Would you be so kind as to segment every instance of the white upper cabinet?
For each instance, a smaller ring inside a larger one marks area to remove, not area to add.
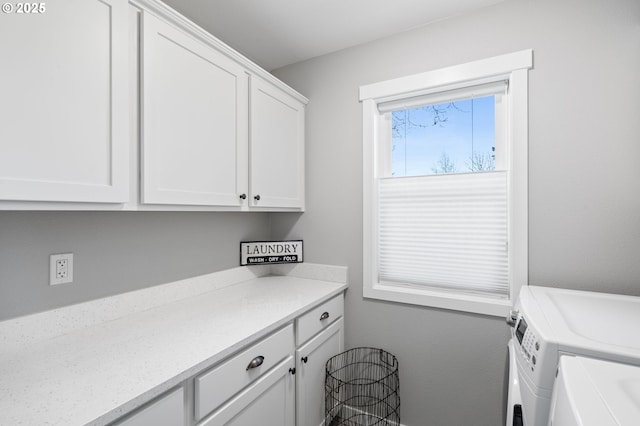
[[[243,67],[211,47],[144,11],[142,15],[141,71],[142,107],[142,203],[156,204],[214,206],[241,206],[244,202],[241,196],[246,193],[247,171],[246,167],[248,122],[248,76]]]
[[[0,45],[2,93],[0,97],[0,200],[32,201],[123,203],[129,200],[128,67],[127,57],[128,41],[128,0],[66,0],[41,3],[46,9],[40,13],[3,13],[0,26]]]
[[[3,13],[0,29],[0,46],[2,90],[0,96],[0,210],[95,210],[304,211],[304,111],[308,100],[159,0],[68,0],[43,4],[44,11],[29,14]]]
[[[304,209],[304,130],[305,104],[276,87],[256,76],[251,77],[250,119],[250,202],[252,207],[277,208],[289,208]]]

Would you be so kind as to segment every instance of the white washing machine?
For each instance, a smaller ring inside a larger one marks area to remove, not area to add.
[[[547,426],[554,381],[561,354],[574,355],[640,366],[640,297],[531,286],[525,286],[521,291],[509,321],[513,324],[512,338],[509,344],[510,363],[507,417],[507,426]]]
[[[574,356],[561,356],[551,402],[549,426],[637,426],[640,422],[640,367],[612,362]]]

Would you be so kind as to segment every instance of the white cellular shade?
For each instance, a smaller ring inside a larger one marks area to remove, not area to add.
[[[507,194],[507,171],[390,178],[380,178],[378,182],[379,210],[378,261],[379,281],[386,284],[444,288],[474,293],[479,292],[500,297],[509,297],[508,267]]]

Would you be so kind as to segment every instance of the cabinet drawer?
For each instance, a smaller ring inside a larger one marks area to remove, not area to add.
[[[265,374],[258,380],[243,390],[200,423],[197,426],[250,426],[263,425],[294,426],[295,418],[295,376],[290,372],[295,363],[291,355],[282,363]]]
[[[197,422],[211,412],[239,391],[265,373],[274,366],[292,354],[294,349],[293,332],[293,326],[289,325],[281,330],[254,344],[228,360],[195,378],[195,417]],[[250,368],[252,362],[260,365]],[[261,363],[257,360],[262,357]]]
[[[308,312],[297,319],[296,338],[297,345],[300,345],[337,319],[343,316],[344,306],[344,296],[340,294]]]
[[[146,426],[150,425],[161,426],[180,426],[184,425],[184,395],[183,388],[181,387],[161,397],[134,414],[121,421],[116,421],[112,426]]]

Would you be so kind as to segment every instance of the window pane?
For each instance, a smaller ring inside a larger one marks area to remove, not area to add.
[[[392,112],[392,176],[406,176],[493,171],[495,167],[495,96],[484,97],[399,110]]]

